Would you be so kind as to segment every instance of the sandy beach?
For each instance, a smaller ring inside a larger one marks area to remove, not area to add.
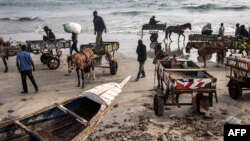
[[[201,115],[195,114],[190,106],[183,106],[180,108],[174,106],[165,108],[164,117],[158,117],[154,114],[153,107],[153,97],[155,93],[154,88],[154,66],[151,58],[148,58],[145,65],[146,77],[141,79],[137,82],[134,82],[138,69],[138,63],[136,60],[135,50],[137,45],[137,41],[141,35],[131,34],[126,34],[112,35],[106,34],[104,39],[108,41],[116,41],[120,42],[120,48],[115,57],[118,61],[119,67],[117,75],[111,76],[108,69],[96,68],[96,80],[87,80],[86,84],[84,89],[77,87],[77,77],[75,71],[68,75],[67,68],[66,57],[69,52],[67,49],[63,51],[62,61],[60,67],[55,70],[49,70],[47,66],[42,64],[39,60],[41,55],[32,55],[37,70],[33,73],[39,87],[39,93],[35,93],[35,90],[28,79],[29,94],[20,94],[22,88],[20,75],[17,70],[15,62],[15,57],[10,57],[8,61],[9,69],[8,73],[0,72],[0,121],[4,121],[10,119],[23,115],[28,114],[57,102],[65,100],[78,95],[84,91],[103,83],[112,82],[120,82],[128,76],[132,76],[131,80],[124,88],[115,105],[108,113],[89,138],[88,141],[127,141],[152,141],[157,139],[160,134],[165,134],[168,140],[182,140],[186,141],[199,140],[223,140],[223,126],[226,120],[229,116],[233,116],[239,118],[243,124],[250,124],[249,107],[250,95],[244,93],[240,100],[233,100],[229,95],[227,86],[228,78],[225,77],[228,73],[228,69],[224,67],[216,68],[216,64],[212,62],[208,62],[207,67],[207,71],[212,75],[217,78],[217,92],[219,103],[214,102],[214,105],[209,110],[210,119],[206,119]],[[9,37],[22,41],[34,39],[39,39],[42,35],[32,34],[14,34],[12,35],[3,35],[6,41]],[[80,44],[94,41],[94,35],[81,34],[79,38]],[[149,51],[149,35],[147,33],[143,40]],[[171,48],[178,48],[178,43],[175,41],[171,43]],[[63,34],[58,37],[70,38],[70,34]],[[190,97],[185,95],[182,99],[189,101]],[[0,71],[4,70],[2,61]],[[195,51],[191,55],[196,56]],[[198,63],[199,67],[204,64]]]

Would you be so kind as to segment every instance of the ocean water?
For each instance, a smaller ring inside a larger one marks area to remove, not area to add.
[[[159,20],[163,23],[167,23],[167,25],[175,25],[190,22],[192,25],[193,30],[188,32],[200,32],[202,26],[208,22],[212,22],[212,27],[216,33],[218,30],[220,23],[223,22],[225,27],[225,32],[229,34],[233,34],[235,25],[237,23],[244,24],[248,28],[250,25],[250,0],[0,0],[0,34],[4,34],[27,33],[31,32],[39,26],[47,25],[52,28],[55,33],[64,33],[62,26],[63,23],[70,22],[75,22],[81,24],[83,28],[82,33],[93,33],[93,17],[92,12],[97,9],[99,15],[103,17],[109,33],[136,33],[141,32],[141,25],[148,22],[151,16],[155,15],[157,20]]]

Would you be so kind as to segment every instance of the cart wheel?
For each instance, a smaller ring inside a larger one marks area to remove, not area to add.
[[[164,101],[162,97],[158,96],[157,97],[157,93],[154,97],[154,111],[157,116],[163,116],[164,110]]]
[[[237,100],[237,99],[241,98],[242,94],[242,89],[239,83],[240,82],[235,81],[231,81],[229,84],[228,88],[229,94],[231,97],[232,98]]]
[[[201,94],[197,94],[196,97],[196,108],[197,112],[201,114],[205,114],[209,109],[209,97],[208,96],[204,96],[200,93]]]
[[[51,54],[49,53],[43,53],[40,58],[40,60],[43,64],[47,64],[48,60],[51,58]]]
[[[55,57],[52,57],[48,60],[47,65],[48,67],[53,70],[53,69],[57,69],[60,65],[60,61]]]
[[[115,75],[117,73],[118,67],[118,63],[115,61],[111,61],[110,64],[110,73],[111,75]]]

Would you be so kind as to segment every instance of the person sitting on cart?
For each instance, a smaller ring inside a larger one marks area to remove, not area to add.
[[[46,33],[46,36],[43,36],[43,41],[48,42],[49,41],[50,42],[54,42],[56,39],[55,35],[52,31],[51,28],[50,30],[48,26],[44,26],[44,28],[43,28]]]
[[[245,27],[245,25],[241,25],[240,28],[240,39],[247,38],[248,39],[249,38],[249,34]]]
[[[176,54],[173,54],[173,58],[171,60],[171,67],[174,68],[179,68],[181,64],[176,58]]]
[[[76,38],[78,38],[76,33],[72,33],[72,42],[73,42],[71,47],[70,50],[70,57],[72,54],[73,50],[75,50],[75,52],[79,52],[77,47],[78,39]]]
[[[207,23],[202,29],[201,34],[204,35],[211,35],[213,31],[211,28],[211,23]]]
[[[159,22],[161,21],[156,21],[155,18],[155,16],[152,16],[150,19],[149,24],[151,25],[155,25]]]

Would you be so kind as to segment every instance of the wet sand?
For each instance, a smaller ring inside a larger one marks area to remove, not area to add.
[[[76,87],[77,83],[77,77],[74,71],[69,76],[67,70],[66,57],[69,52],[65,50],[63,55],[61,64],[59,68],[55,70],[49,70],[47,66],[42,64],[39,60],[40,55],[32,55],[35,63],[36,69],[34,76],[40,89],[39,93],[35,93],[32,85],[28,79],[29,94],[22,95],[20,92],[22,88],[20,75],[17,70],[15,63],[15,57],[10,57],[8,61],[9,69],[8,73],[0,72],[0,121],[17,117],[21,115],[28,114],[51,104],[79,95],[85,90],[92,88],[97,85],[109,82],[120,82],[125,78],[130,75],[132,76],[130,82],[125,86],[114,107],[108,113],[102,122],[96,129],[90,137],[88,141],[99,140],[103,141],[110,140],[114,140],[118,141],[123,140],[134,140],[149,141],[156,140],[159,134],[165,133],[168,140],[184,140],[188,141],[195,140],[223,140],[223,126],[226,119],[230,116],[234,116],[240,119],[243,124],[250,124],[249,108],[250,94],[244,94],[240,100],[234,100],[230,97],[226,86],[228,81],[226,77],[228,73],[227,69],[223,67],[217,68],[215,63],[211,62],[207,63],[207,69],[210,74],[217,78],[217,94],[219,99],[219,103],[214,103],[213,107],[209,109],[209,114],[214,119],[206,119],[202,116],[194,113],[191,106],[183,106],[180,108],[174,106],[166,108],[163,117],[156,117],[153,110],[154,80],[154,66],[150,57],[145,63],[146,78],[141,78],[138,82],[134,82],[138,69],[138,62],[136,61],[135,52],[137,41],[141,35],[125,34],[120,34],[116,36],[112,36],[107,34],[104,39],[111,41],[118,41],[122,44],[115,57],[118,61],[119,67],[117,75],[111,76],[108,69],[96,68],[96,80],[88,80],[85,88],[83,89]],[[10,36],[17,40],[22,40],[39,39],[42,35],[30,34],[12,35]],[[94,35],[80,35],[79,40],[80,43],[87,43],[95,40]],[[149,51],[149,37],[147,34],[144,39],[146,45]],[[174,48],[178,48],[178,44],[175,40],[170,46]],[[189,96],[184,96],[182,100],[191,100]],[[1,62],[0,70],[4,71],[3,63]],[[60,36],[70,38],[70,34]],[[9,35],[4,35],[5,40],[9,38]],[[195,51],[190,55],[195,56]],[[204,64],[198,63],[199,67]]]

